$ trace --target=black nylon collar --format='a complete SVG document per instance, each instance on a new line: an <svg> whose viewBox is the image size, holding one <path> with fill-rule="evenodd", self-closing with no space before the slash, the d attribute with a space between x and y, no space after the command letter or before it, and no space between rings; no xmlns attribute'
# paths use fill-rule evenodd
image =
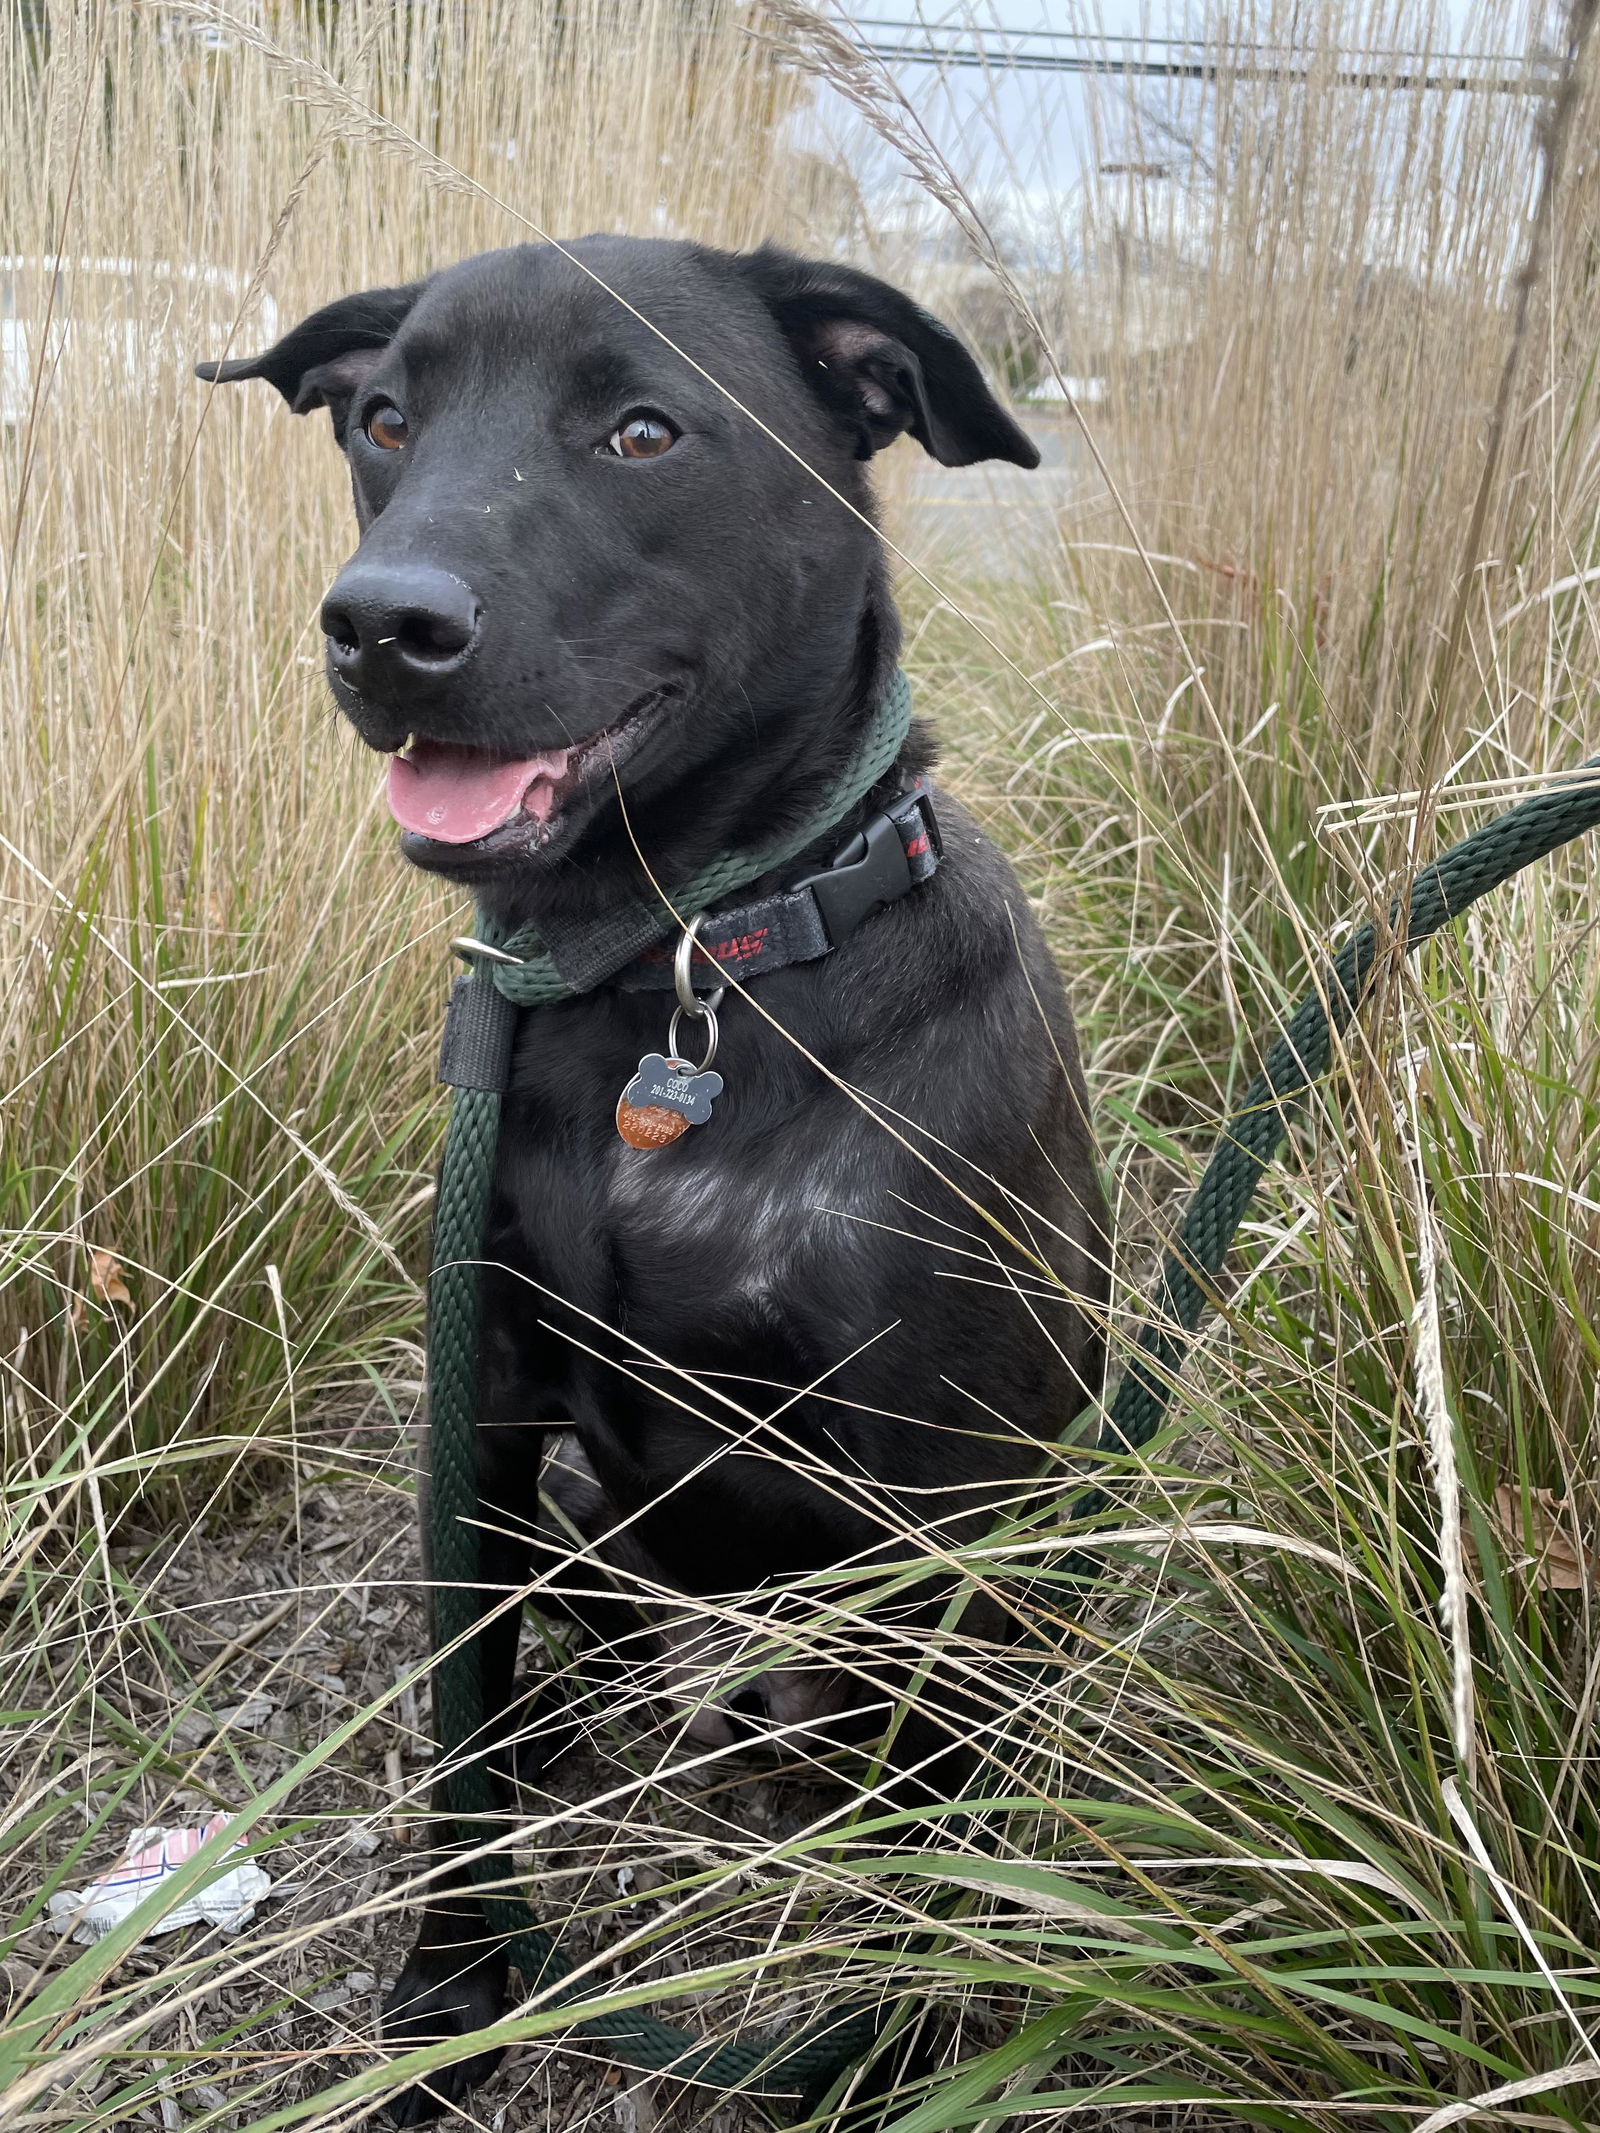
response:
<svg viewBox="0 0 1600 2133"><path fill-rule="evenodd" d="M910 789L873 814L824 867L784 890L706 917L697 935L692 969L699 988L708 990L727 977L742 981L791 964L814 960L836 948L874 911L905 896L936 871L943 846L929 786L920 776ZM672 989L674 948L658 943L623 969L612 982L627 991Z"/></svg>

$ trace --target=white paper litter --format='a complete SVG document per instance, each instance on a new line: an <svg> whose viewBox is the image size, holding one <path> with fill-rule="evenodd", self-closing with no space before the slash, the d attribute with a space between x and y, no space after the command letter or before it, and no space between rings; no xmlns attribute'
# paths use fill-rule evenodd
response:
<svg viewBox="0 0 1600 2133"><path fill-rule="evenodd" d="M202 1827L139 1829L132 1834L123 1860L79 1892L62 1892L49 1899L49 1915L58 1926L74 1923L73 1941L90 1946L123 1921L148 1894L187 1863L207 1839L224 1831L232 1818L221 1811ZM231 1934L246 1925L273 1884L265 1872L251 1860L222 1870L151 1926L146 1940L191 1924L215 1924ZM242 1838L226 1850L243 1850Z"/></svg>

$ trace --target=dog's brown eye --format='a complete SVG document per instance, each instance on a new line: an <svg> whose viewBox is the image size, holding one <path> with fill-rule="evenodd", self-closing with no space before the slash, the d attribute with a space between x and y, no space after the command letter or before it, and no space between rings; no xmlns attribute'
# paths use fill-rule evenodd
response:
<svg viewBox="0 0 1600 2133"><path fill-rule="evenodd" d="M388 404L383 404L373 410L367 418L365 426L368 438L383 450L398 450L406 443L408 435L408 425L398 409Z"/></svg>
<svg viewBox="0 0 1600 2133"><path fill-rule="evenodd" d="M608 449L618 456L631 459L645 459L657 457L669 450L677 440L677 432L660 416L641 413L630 418L615 431L608 441Z"/></svg>

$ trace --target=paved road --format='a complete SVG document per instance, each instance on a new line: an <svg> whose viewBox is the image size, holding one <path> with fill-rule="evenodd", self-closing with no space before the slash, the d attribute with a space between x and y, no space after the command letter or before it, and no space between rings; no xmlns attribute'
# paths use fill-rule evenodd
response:
<svg viewBox="0 0 1600 2133"><path fill-rule="evenodd" d="M954 569L985 569L1009 576L1022 570L1030 554L1059 538L1060 513L1070 505L1099 494L1099 479L1071 417L1055 410L1024 409L1018 419L1042 452L1040 468L1028 472L999 462L946 470L920 454L890 516L892 529L909 554L932 571L938 563Z"/></svg>

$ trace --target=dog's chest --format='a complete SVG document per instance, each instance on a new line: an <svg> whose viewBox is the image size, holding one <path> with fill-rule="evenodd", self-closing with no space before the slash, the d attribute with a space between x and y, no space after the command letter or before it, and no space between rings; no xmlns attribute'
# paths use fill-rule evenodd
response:
<svg viewBox="0 0 1600 2133"><path fill-rule="evenodd" d="M629 1147L620 1140L606 1153L605 1214L614 1244L626 1253L657 1258L662 1265L724 1256L743 1282L761 1282L771 1277L793 1243L795 1226L802 1218L806 1183L769 1153L741 1143L730 1132L718 1140L715 1121L703 1129L691 1128L670 1150L648 1151Z"/></svg>
<svg viewBox="0 0 1600 2133"><path fill-rule="evenodd" d="M854 1250L853 1220L865 1214L876 1193L855 1126L824 1101L798 1106L785 1115L762 1103L760 1123L740 1114L736 1084L725 1099L726 1112L690 1129L668 1148L646 1152L617 1139L606 1149L604 1212L614 1251L642 1281L685 1278L691 1292L772 1305L806 1281L808 1264L819 1251L847 1255ZM758 1091L745 1091L748 1110L757 1108Z"/></svg>
<svg viewBox="0 0 1600 2133"><path fill-rule="evenodd" d="M506 1108L498 1177L529 1270L544 1288L607 1319L653 1317L673 1299L672 1310L772 1300L790 1290L814 1252L853 1250L852 1225L882 1193L865 1145L867 1121L817 1076L795 1073L762 1030L726 1030L718 1061L726 1086L703 1123L690 1124L671 1144L648 1149L629 1145L616 1130L615 1110L653 1033L619 1032L596 1016L563 1032L538 1030L519 1049L516 1089Z"/></svg>

